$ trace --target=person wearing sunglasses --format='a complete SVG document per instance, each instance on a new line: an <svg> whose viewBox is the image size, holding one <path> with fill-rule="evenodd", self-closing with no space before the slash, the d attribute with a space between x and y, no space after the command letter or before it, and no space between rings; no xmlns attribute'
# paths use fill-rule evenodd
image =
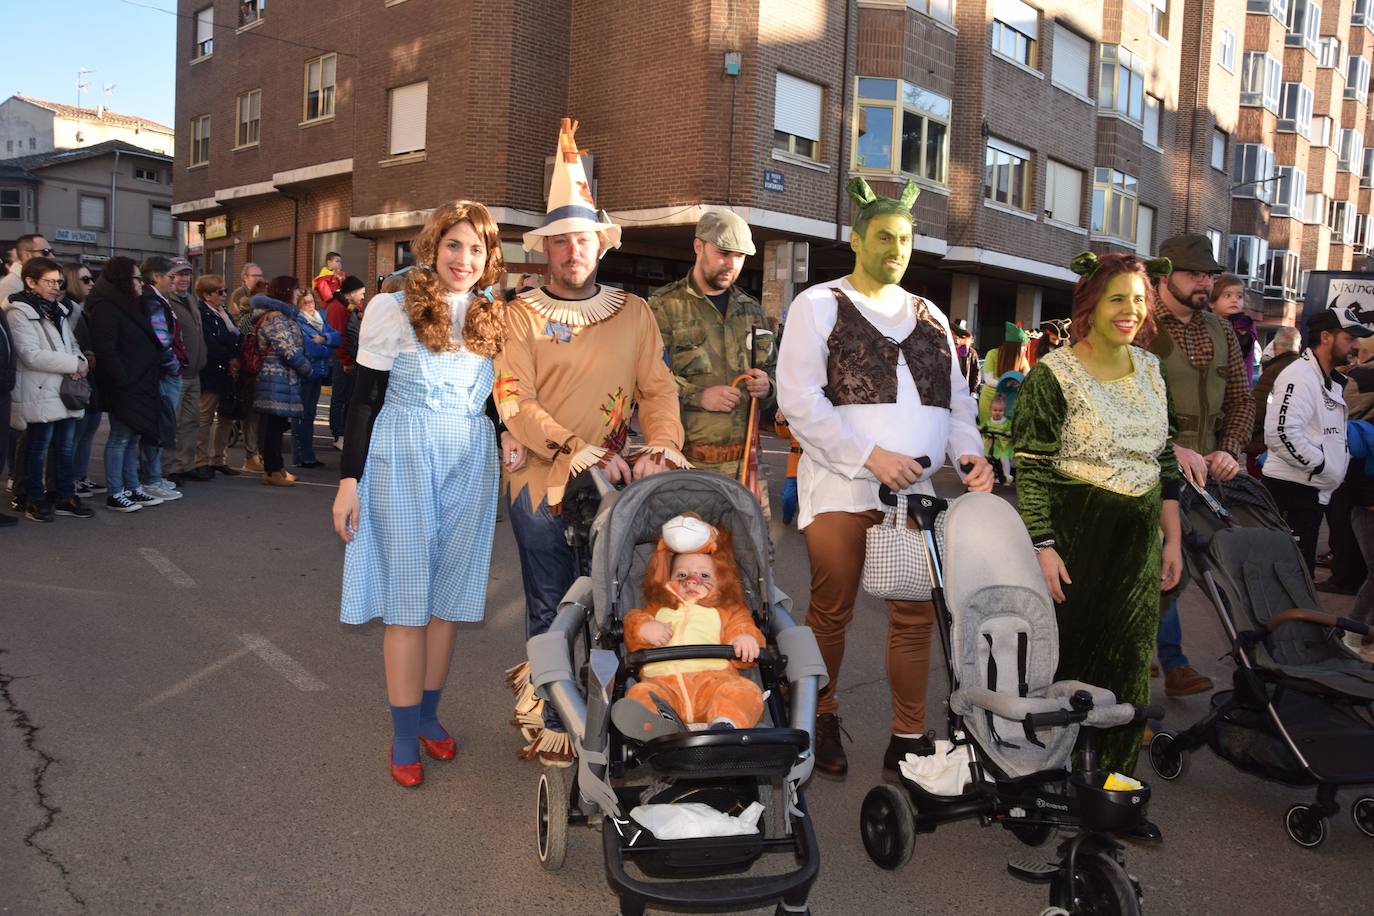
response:
<svg viewBox="0 0 1374 916"><path fill-rule="evenodd" d="M6 307L11 296L24 291L25 286L21 277L22 268L25 263L35 257L53 258L53 251L44 237L38 234L26 234L18 238L15 243L16 258L10 266L8 274L0 278L0 308Z"/></svg>
<svg viewBox="0 0 1374 916"><path fill-rule="evenodd" d="M11 421L26 429L26 446L23 450L23 470L26 496L24 515L35 522L52 522L55 515L89 519L93 514L75 494L72 460L76 420L84 414L84 405L72 408L62 394L63 379L84 379L90 368L76 342L70 312L62 297L63 278L60 266L49 258L37 257L28 259L20 271L25 290L9 299L9 316L18 367ZM50 447L56 451L55 493L48 494L45 475L46 457Z"/></svg>
<svg viewBox="0 0 1374 916"><path fill-rule="evenodd" d="M91 375L87 377L92 383L91 399L82 416L77 421L73 460L76 495L83 498L106 494L106 488L89 478L89 468L94 438L100 427L103 414ZM93 369L94 356L86 313L85 302L94 282L90 269L83 264L70 263L62 265L65 283L63 289L66 302L72 313L71 320L78 345ZM53 476L50 469L49 478Z"/></svg>

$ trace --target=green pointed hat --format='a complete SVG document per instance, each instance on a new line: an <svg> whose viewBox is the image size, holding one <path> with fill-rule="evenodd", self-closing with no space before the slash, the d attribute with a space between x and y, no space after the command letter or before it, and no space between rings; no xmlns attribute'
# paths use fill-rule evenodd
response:
<svg viewBox="0 0 1374 916"><path fill-rule="evenodd" d="M1008 321L1005 325L1004 341L1008 343L1014 343L1025 344L1029 342L1029 335L1027 331L1018 324Z"/></svg>

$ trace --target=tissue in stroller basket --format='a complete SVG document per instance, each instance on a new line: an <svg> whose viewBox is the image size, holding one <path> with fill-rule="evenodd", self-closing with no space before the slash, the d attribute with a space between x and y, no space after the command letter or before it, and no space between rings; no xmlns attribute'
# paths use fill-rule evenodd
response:
<svg viewBox="0 0 1374 916"><path fill-rule="evenodd" d="M636 806L631 812L631 817L660 840L670 840L722 836L734 836L758 833L757 824L765 806L758 802L752 802L738 817L725 814L703 803L651 804Z"/></svg>
<svg viewBox="0 0 1374 916"><path fill-rule="evenodd" d="M945 740L936 740L935 753L929 756L917 756L909 753L899 764L901 774L907 779L915 783L930 794L950 797L963 794L965 785L972 779L968 753Z"/></svg>

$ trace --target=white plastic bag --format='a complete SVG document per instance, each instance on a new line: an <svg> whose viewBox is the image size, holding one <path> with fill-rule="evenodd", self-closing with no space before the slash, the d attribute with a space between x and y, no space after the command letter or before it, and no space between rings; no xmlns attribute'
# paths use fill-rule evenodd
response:
<svg viewBox="0 0 1374 916"><path fill-rule="evenodd" d="M657 839L666 840L755 834L759 831L757 825L764 808L760 802L753 802L737 817L725 814L703 803L653 804L636 806L631 812L631 817L651 832Z"/></svg>
<svg viewBox="0 0 1374 916"><path fill-rule="evenodd" d="M965 785L972 779L968 751L956 747L949 741L938 739L935 743L935 754L928 756L918 756L910 753L898 764L902 775L933 795L950 797L963 794Z"/></svg>

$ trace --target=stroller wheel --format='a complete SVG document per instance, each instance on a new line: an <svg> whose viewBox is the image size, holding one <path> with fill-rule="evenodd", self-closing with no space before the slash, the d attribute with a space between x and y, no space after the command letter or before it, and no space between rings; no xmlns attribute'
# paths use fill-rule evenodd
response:
<svg viewBox="0 0 1374 916"><path fill-rule="evenodd" d="M536 817L537 837L537 848L541 864L546 870L557 871L564 865L567 844L569 801L568 770L561 768L543 767L539 782Z"/></svg>
<svg viewBox="0 0 1374 916"><path fill-rule="evenodd" d="M1176 749L1176 733L1169 731L1162 731L1155 734L1149 745L1149 756L1152 769L1162 779L1169 781L1180 779L1189 770L1190 754Z"/></svg>
<svg viewBox="0 0 1374 916"><path fill-rule="evenodd" d="M1074 916L1140 916L1140 900L1133 882L1112 853L1104 849L1080 849L1075 858L1075 871L1071 874L1063 867L1051 883L1050 904Z"/></svg>
<svg viewBox="0 0 1374 916"><path fill-rule="evenodd" d="M1359 830L1366 836L1374 837L1374 797L1365 796L1356 801L1351 810L1352 819Z"/></svg>
<svg viewBox="0 0 1374 916"><path fill-rule="evenodd" d="M908 802L900 789L890 785L879 785L870 790L862 803L860 828L863 844L873 862L884 869L893 870L905 864L912 856L915 835L913 818Z"/></svg>
<svg viewBox="0 0 1374 916"><path fill-rule="evenodd" d="M1325 840L1327 833L1327 819L1313 811L1309 805L1295 804L1286 813L1285 824L1288 835L1297 844L1306 848L1316 848Z"/></svg>

